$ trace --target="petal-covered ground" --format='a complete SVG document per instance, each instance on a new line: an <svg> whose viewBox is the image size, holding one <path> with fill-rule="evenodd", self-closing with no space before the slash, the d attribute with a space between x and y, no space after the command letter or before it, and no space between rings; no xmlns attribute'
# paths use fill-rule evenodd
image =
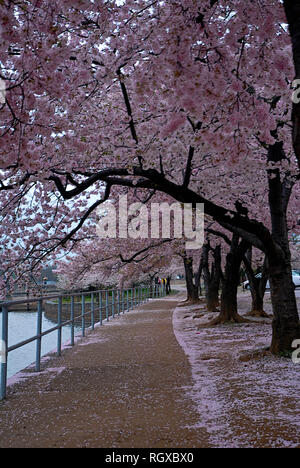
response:
<svg viewBox="0 0 300 468"><path fill-rule="evenodd" d="M231 324L204 328L200 327L217 315L205 312L205 304L196 306L179 307L174 311L173 324L176 336L188 357L191 364L194 384L188 395L197 403L200 425L204 425L209 434L209 445L216 447L300 447L300 364L294 364L290 358L276 357L265 351L271 341L271 318L257 323ZM243 314L249 311L250 298L248 293L241 293L239 300L239 312ZM271 312L269 295L266 295L265 311Z"/></svg>
<svg viewBox="0 0 300 468"><path fill-rule="evenodd" d="M199 428L197 408L186 392L193 384L190 366L187 357L174 336L172 325L172 314L178 303L177 296L169 299L155 300L99 326L84 339L78 339L74 349L65 348L62 357L48 356L43 360L42 372L36 374L30 367L10 380L7 402L0 403L0 447L92 447L129 448L198 447L207 446L208 442L205 427Z"/></svg>
<svg viewBox="0 0 300 468"><path fill-rule="evenodd" d="M299 406L300 384L300 365L293 364L290 358L274 357L265 351L271 341L271 319L256 320L252 323L224 325L204 328L200 326L216 316L206 312L204 304L189 306L184 302L185 294L182 290L179 295L160 300L154 300L107 323L103 327L97 326L94 332L89 331L86 338L77 338L75 348L65 347L61 359L50 353L43 360L41 373L35 373L32 366L10 380L7 400L0 404L0 447L91 447L130 448L249 447L300 447L300 417ZM239 294L239 313L244 314L249 311L250 297L248 292ZM267 293L265 310L271 312L270 301Z"/></svg>

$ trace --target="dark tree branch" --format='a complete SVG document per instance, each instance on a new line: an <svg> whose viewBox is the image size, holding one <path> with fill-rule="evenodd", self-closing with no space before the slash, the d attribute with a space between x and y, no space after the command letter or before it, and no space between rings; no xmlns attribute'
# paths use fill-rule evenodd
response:
<svg viewBox="0 0 300 468"><path fill-rule="evenodd" d="M214 230L209 228L208 228L204 230L206 231L206 232L214 235L218 237L221 237L230 247L231 243L231 240L223 233L219 231Z"/></svg>
<svg viewBox="0 0 300 468"><path fill-rule="evenodd" d="M192 163L194 155L195 150L194 147L191 146L189 150L188 160L187 161L185 174L183 183L183 187L186 188L189 186L191 175L192 167Z"/></svg>
<svg viewBox="0 0 300 468"><path fill-rule="evenodd" d="M166 243L172 242L174 240L172 239L166 239L156 244L151 245L144 248L132 255L130 258L126 259L125 260L121 253L120 256L120 258L123 263L130 263L134 261L136 262L140 262L141 260L137 260L136 259L137 257L146 252L147 252L153 248L158 247ZM146 258L145 256L142 260L144 259Z"/></svg>
<svg viewBox="0 0 300 468"><path fill-rule="evenodd" d="M271 250L273 246L272 238L268 229L261 223L255 220L250 219L246 216L242 216L238 213L215 204L186 187L181 186L169 180L163 175L155 169L150 169L144 170L139 166L134 166L132 174L126 169L121 169L113 168L101 171L92 175L74 189L67 191L64 186L60 178L54 175L49 177L55 184L62 197L66 200L70 199L82 193L96 182L102 181L111 185L122 186L133 188L144 188L156 190L165 193L181 203L201 204L205 204L205 212L219 223L224 228L244 238L253 245L262 251ZM135 184L128 177L140 178Z"/></svg>
<svg viewBox="0 0 300 468"><path fill-rule="evenodd" d="M132 137L136 144L137 146L138 144L138 138L136 130L131 106L129 97L126 86L124 82L124 76L121 71L121 66L117 71L122 93L124 100L128 116L130 117L130 120L129 125ZM141 166L142 164L142 158L139 154L138 159Z"/></svg>

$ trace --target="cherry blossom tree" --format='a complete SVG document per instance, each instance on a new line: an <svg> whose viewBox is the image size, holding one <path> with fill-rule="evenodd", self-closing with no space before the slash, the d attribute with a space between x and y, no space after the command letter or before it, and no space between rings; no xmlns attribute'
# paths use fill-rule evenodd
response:
<svg viewBox="0 0 300 468"><path fill-rule="evenodd" d="M297 108L293 112L294 139L291 138L290 99L294 75L290 42L283 5L279 0L264 1L206 0L199 4L191 0L177 1L125 0L121 2L78 0L67 2L42 0L21 2L1 2L0 78L6 83L6 100L0 107L1 123L1 238L9 247L3 255L4 270L34 268L50 253L67 248L90 235L89 224L97 207L113 196L115 186L134 190L141 188L163 193L183 203L204 203L206 213L242 243L252 245L266 254L269 264L272 303L274 315L272 353L290 349L293 339L300 336L299 321L291 274L288 228L292 221L288 211L299 192L299 165ZM284 2L294 45L294 59L298 67L297 42L298 38L292 2ZM235 196L243 175L244 190ZM292 219L298 214L299 206L292 210ZM261 200L265 196L264 210L260 212ZM255 191L258 195L257 203L252 202Z"/></svg>
<svg viewBox="0 0 300 468"><path fill-rule="evenodd" d="M81 243L73 254L59 263L57 270L61 279L61 283L64 288L85 288L89 286L104 287L114 286L121 289L131 287L136 284L144 282L153 287L153 281L155 276L165 277L173 275L183 269L174 253L174 246L171 247L171 241L160 240L156 242L149 242L147 246L143 243L127 239L126 241L118 239L108 241L101 239L97 241ZM140 251L137 245L140 244Z"/></svg>

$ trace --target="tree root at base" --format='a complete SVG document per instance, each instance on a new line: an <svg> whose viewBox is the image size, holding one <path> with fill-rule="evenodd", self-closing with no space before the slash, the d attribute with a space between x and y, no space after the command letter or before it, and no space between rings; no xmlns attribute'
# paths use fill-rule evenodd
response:
<svg viewBox="0 0 300 468"><path fill-rule="evenodd" d="M196 305L203 304L203 300L202 302L199 298L198 300L189 300L181 301L178 305L178 307L186 307Z"/></svg>
<svg viewBox="0 0 300 468"><path fill-rule="evenodd" d="M272 318L272 315L268 314L263 310L251 310L250 312L246 314L246 316L251 317L257 317L268 318Z"/></svg>
<svg viewBox="0 0 300 468"><path fill-rule="evenodd" d="M243 317L238 314L235 314L232 318L228 319L225 318L219 315L219 316L207 323L198 325L198 329L211 327L220 325L231 324L267 324L269 325L270 323L266 321L259 321L248 319Z"/></svg>

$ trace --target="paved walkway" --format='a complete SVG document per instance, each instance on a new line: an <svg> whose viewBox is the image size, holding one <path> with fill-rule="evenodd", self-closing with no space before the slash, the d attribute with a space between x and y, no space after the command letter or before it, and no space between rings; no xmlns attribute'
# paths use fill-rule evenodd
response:
<svg viewBox="0 0 300 468"><path fill-rule="evenodd" d="M90 333L87 338L79 340L75 348L65 350L61 358L53 357L45 361L40 374L34 374L30 369L22 374L27 377L9 388L7 401L0 403L0 447L47 447L166 448L186 448L207 446L207 435L205 429L192 427L198 422L197 412L192 402L185 395L184 387L192 385L191 370L186 356L176 340L172 326L172 313L182 296L174 296L167 299L153 301L119 317Z"/></svg>

